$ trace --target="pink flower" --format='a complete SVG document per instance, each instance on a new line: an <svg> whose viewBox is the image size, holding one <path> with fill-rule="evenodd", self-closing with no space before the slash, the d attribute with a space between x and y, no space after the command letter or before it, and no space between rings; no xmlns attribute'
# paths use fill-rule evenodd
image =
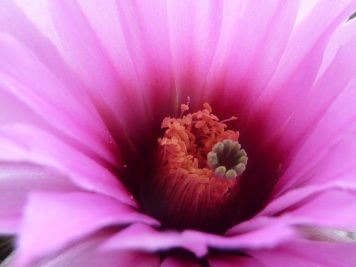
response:
<svg viewBox="0 0 356 267"><path fill-rule="evenodd" d="M356 228L356 104L356 20L346 21L356 7L355 0L319 1L306 8L297 1L263 1L251 0L221 1L100 1L19 1L1 0L0 8L0 234L15 236L14 251L4 264L11 266L264 266L354 266L356 243L352 242L352 233Z"/></svg>

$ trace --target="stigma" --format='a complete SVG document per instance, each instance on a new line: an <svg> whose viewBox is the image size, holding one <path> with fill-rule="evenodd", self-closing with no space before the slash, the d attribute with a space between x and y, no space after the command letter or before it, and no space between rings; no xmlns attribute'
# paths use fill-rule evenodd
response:
<svg viewBox="0 0 356 267"><path fill-rule="evenodd" d="M246 153L244 149L241 149L241 145L236 141L226 139L214 145L211 152L208 153L207 158L209 166L214 170L214 174L219 177L229 179L234 179L239 176L245 171L248 158Z"/></svg>

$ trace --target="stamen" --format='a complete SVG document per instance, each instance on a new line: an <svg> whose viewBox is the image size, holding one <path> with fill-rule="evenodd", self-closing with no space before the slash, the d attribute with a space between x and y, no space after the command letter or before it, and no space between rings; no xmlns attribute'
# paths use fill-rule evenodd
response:
<svg viewBox="0 0 356 267"><path fill-rule="evenodd" d="M142 192L146 200L144 209L153 216L159 219L164 227L174 227L178 229L202 229L217 232L227 229L234 221L235 211L238 204L236 200L239 193L241 179L235 179L245 171L247 160L247 155L238 142L239 131L227 130L226 122L236 119L235 117L221 121L212 112L212 108L208 103L204 103L202 109L195 112L189 112L189 97L186 105L182 104L179 118L165 117L161 126L164 131L163 137L158 139L157 160L153 167L153 176L148 180Z"/></svg>
<svg viewBox="0 0 356 267"><path fill-rule="evenodd" d="M219 122L224 123L231 121L236 120L237 120L237 117L236 116L232 116L228 119L226 119Z"/></svg>
<svg viewBox="0 0 356 267"><path fill-rule="evenodd" d="M241 149L241 145L236 141L226 139L214 145L212 151L208 153L207 158L208 164L213 171L214 169L214 173L217 177L229 179L234 179L239 176L245 171L248 158L246 153L244 149Z"/></svg>
<svg viewBox="0 0 356 267"><path fill-rule="evenodd" d="M179 118L165 118L162 123L162 128L166 129L165 133L163 138L159 138L158 143L165 149L166 159L164 163L170 172L175 172L181 169L191 174L195 174L199 176L211 178L215 176L223 178L226 172L234 166L225 166L225 171L222 169L216 170L219 166L219 154L224 155L228 158L231 153L236 156L239 153L240 145L234 147L233 144L238 141L239 133L231 130L226 130L227 125L221 122L216 116L212 114L212 107L207 103L203 103L203 109L194 113L183 114L189 110L190 99L188 96L186 104L181 104L181 113ZM236 173L228 172L228 177L233 177ZM236 117L232 117L224 121L230 121ZM218 154L209 153L210 150ZM240 167L237 174L240 175Z"/></svg>
<svg viewBox="0 0 356 267"><path fill-rule="evenodd" d="M188 95L186 104L181 104L181 109L180 118L182 118L184 113L187 111L189 111L190 98Z"/></svg>

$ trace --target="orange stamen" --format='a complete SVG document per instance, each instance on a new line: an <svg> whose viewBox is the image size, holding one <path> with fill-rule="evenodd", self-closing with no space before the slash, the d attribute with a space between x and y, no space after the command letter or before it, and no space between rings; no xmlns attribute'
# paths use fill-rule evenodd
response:
<svg viewBox="0 0 356 267"><path fill-rule="evenodd" d="M163 137L158 140L159 145L164 149L165 155L165 159L162 163L171 173L182 172L191 175L195 175L202 179L209 179L214 177L214 173L209 166L207 159L208 154L216 143L226 139L237 141L239 137L238 131L226 130L226 122L236 119L235 117L221 121L212 112L211 106L207 103L203 103L203 109L193 113L189 113L183 116L183 114L189 110L189 98L187 104L181 104L181 114L180 118L176 118L166 117L163 121L161 127L166 130Z"/></svg>

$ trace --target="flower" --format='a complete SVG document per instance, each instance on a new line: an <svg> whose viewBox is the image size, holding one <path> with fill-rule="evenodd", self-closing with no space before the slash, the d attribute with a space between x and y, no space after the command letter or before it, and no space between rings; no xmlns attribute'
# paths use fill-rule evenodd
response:
<svg viewBox="0 0 356 267"><path fill-rule="evenodd" d="M15 236L14 251L4 264L12 266L330 266L353 266L356 262L352 232L356 226L355 104L356 90L356 32L355 21L346 19L355 9L355 1L318 1L306 8L297 1L160 1L72 1L60 0L31 2L2 0L0 11L0 233Z"/></svg>

